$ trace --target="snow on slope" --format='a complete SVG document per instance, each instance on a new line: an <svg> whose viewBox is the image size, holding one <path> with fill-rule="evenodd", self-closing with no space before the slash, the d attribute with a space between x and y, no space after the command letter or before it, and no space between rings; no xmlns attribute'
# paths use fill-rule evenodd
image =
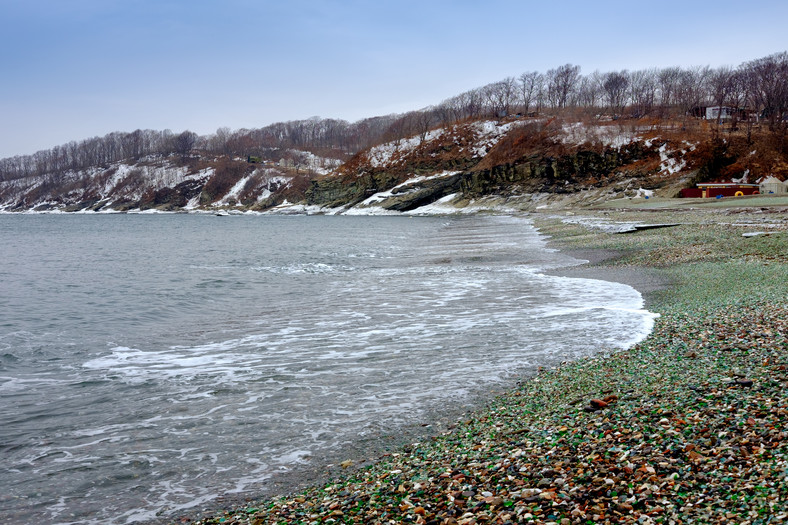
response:
<svg viewBox="0 0 788 525"><path fill-rule="evenodd" d="M203 169L197 173L189 174L187 167L178 167L165 164L156 166L119 164L116 171L106 183L100 192L100 197L116 200L120 197L136 200L142 197L145 192L151 189L159 189L167 187L173 187L187 180L200 180L209 178L215 171L211 168ZM131 184L126 183L129 178L133 178Z"/></svg>
<svg viewBox="0 0 788 525"><path fill-rule="evenodd" d="M613 125L604 126L600 125L595 125L589 126L582 122L574 122L576 123L565 124L561 127L559 138L564 144L577 145L581 145L587 142L592 143L600 143L605 146L617 149L625 145L641 139L643 134L648 129L636 130L631 129L625 130L619 126Z"/></svg>
<svg viewBox="0 0 788 525"><path fill-rule="evenodd" d="M512 127L533 122L531 121L518 121L503 123L491 120L457 125L446 128L440 128L427 132L423 138L419 135L404 139L393 141L373 147L366 154L369 165L374 168L388 167L406 163L410 155L414 153L421 146L437 140L448 142L467 143L466 135L471 135L470 153L472 157L477 158L484 157Z"/></svg>
<svg viewBox="0 0 788 525"><path fill-rule="evenodd" d="M423 141L420 136L415 136L405 139L394 141L377 146L370 149L367 154L369 164L373 167L381 167L388 166L395 163L403 163L408 155L424 142L429 142L442 135L445 130L442 128L428 132Z"/></svg>
<svg viewBox="0 0 788 525"><path fill-rule="evenodd" d="M510 129L519 123L513 122L502 124L495 121L482 121L473 123L472 127L475 132L475 146L473 150L474 157L484 157L500 140Z"/></svg>
<svg viewBox="0 0 788 525"><path fill-rule="evenodd" d="M356 206L361 208L373 206L382 202L391 197L396 193L403 194L408 192L397 192L396 190L403 188L410 185L414 185L423 182L436 179L453 176L461 172L455 171L445 171L428 176L419 176L413 177L395 186L389 190L376 193L366 199ZM412 188L410 192L417 191L418 188Z"/></svg>
<svg viewBox="0 0 788 525"><path fill-rule="evenodd" d="M681 171L686 166L686 161L682 158L679 160L669 155L667 151L667 143L659 147L660 161L660 172L668 175L672 175Z"/></svg>
<svg viewBox="0 0 788 525"><path fill-rule="evenodd" d="M163 158L147 158L136 164L120 162L107 167L97 167L54 175L35 176L0 182L0 211L20 211L38 209L45 212L51 212L79 205L89 208L94 203L123 203L124 209L131 204L151 198L151 193L167 189L174 189L184 182L195 181L189 191L193 192L212 178L216 172L212 166L193 173L188 167L174 164ZM253 195L258 203L270 197L276 190L289 184L292 178L278 168L260 168L239 181L211 207L228 205L239 200L239 196ZM313 155L307 159L321 170L338 162ZM199 194L190 198L184 206L184 210L195 210L202 207ZM252 177L256 178L254 188L249 182Z"/></svg>
<svg viewBox="0 0 788 525"><path fill-rule="evenodd" d="M246 185L257 177L259 181L252 190L257 195L256 202L261 202L270 197L273 193L272 188L280 187L289 183L291 179L288 177L282 176L281 172L273 168L264 168L266 169L256 171L240 179L223 197L212 205L218 207L230 206L234 202L236 206L242 206L238 199L244 191L249 190ZM263 175L260 180L259 175Z"/></svg>
<svg viewBox="0 0 788 525"><path fill-rule="evenodd" d="M12 209L22 200L35 199L27 205L33 207L44 205L61 206L78 202L88 199L117 201L122 199L139 200L146 191L175 186L187 180L207 179L214 172L210 168L189 175L187 167L174 166L163 162L155 165L118 163L106 168L91 168L84 170L66 172L55 178L50 176L25 178L0 183L0 192L3 196L3 202L0 202L0 209Z"/></svg>
<svg viewBox="0 0 788 525"><path fill-rule="evenodd" d="M321 157L307 151L297 151L296 153L300 155L304 164L310 169L316 173L322 175L326 175L341 165L343 161L333 158Z"/></svg>
<svg viewBox="0 0 788 525"><path fill-rule="evenodd" d="M660 172L665 175L673 175L680 172L685 168L687 163L684 155L688 152L695 150L697 146L686 141L682 143L686 146L677 150L669 151L667 143L662 145L659 149L660 159Z"/></svg>

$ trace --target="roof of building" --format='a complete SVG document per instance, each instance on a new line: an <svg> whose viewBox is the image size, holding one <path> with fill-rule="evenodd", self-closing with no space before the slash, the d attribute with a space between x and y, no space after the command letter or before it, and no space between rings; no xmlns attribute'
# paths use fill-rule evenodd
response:
<svg viewBox="0 0 788 525"><path fill-rule="evenodd" d="M754 187L758 187L759 184L746 183L726 182L707 182L703 183L698 183L696 187Z"/></svg>

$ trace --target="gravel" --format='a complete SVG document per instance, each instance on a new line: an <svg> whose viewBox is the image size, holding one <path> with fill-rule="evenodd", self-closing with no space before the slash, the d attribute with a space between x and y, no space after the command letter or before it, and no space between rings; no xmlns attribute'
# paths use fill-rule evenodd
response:
<svg viewBox="0 0 788 525"><path fill-rule="evenodd" d="M742 238L743 228L732 224L760 219L759 210L702 212L668 210L659 214L631 211L588 212L590 218L606 217L629 222L671 222L681 226L618 235L592 230L577 221L567 225L558 217L538 217L537 225L565 250L600 250L591 265L574 272L649 285L649 308L661 314L650 337L626 351L608 352L602 348L597 356L543 370L444 431L384 456L371 466L356 468L349 460L338 478L298 493L226 509L197 521L202 524L327 523L507 524L704 523L768 524L788 522L788 284L788 213L784 210L769 215L772 235ZM186 516L172 523L191 522Z"/></svg>

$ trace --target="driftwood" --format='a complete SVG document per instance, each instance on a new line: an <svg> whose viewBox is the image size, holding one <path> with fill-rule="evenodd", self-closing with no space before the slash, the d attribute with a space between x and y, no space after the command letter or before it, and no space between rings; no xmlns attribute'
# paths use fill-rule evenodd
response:
<svg viewBox="0 0 788 525"><path fill-rule="evenodd" d="M644 230L663 228L679 226L679 223L675 223L673 224L654 224L634 225L627 229L615 232L621 234L626 234Z"/></svg>

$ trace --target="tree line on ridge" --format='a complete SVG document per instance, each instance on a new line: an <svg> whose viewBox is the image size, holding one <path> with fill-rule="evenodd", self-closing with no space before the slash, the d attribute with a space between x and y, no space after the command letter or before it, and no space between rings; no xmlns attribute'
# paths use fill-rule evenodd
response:
<svg viewBox="0 0 788 525"><path fill-rule="evenodd" d="M292 149L309 151L325 157L341 159L379 143L426 133L436 127L467 120L582 112L621 118L688 118L696 107L725 106L748 111L768 123L769 130L784 137L788 129L788 52L781 52L732 67L655 68L633 71L593 72L584 76L579 65L566 64L544 72L530 71L461 93L430 107L406 113L369 118L352 123L343 120L318 118L276 123L261 128L232 130L225 127L203 137L187 130L177 134L171 131L140 130L112 133L79 141L74 141L32 154L0 159L0 181L47 175L51 176L123 161L136 161L152 156L187 155L196 150L208 155L255 156Z"/></svg>

